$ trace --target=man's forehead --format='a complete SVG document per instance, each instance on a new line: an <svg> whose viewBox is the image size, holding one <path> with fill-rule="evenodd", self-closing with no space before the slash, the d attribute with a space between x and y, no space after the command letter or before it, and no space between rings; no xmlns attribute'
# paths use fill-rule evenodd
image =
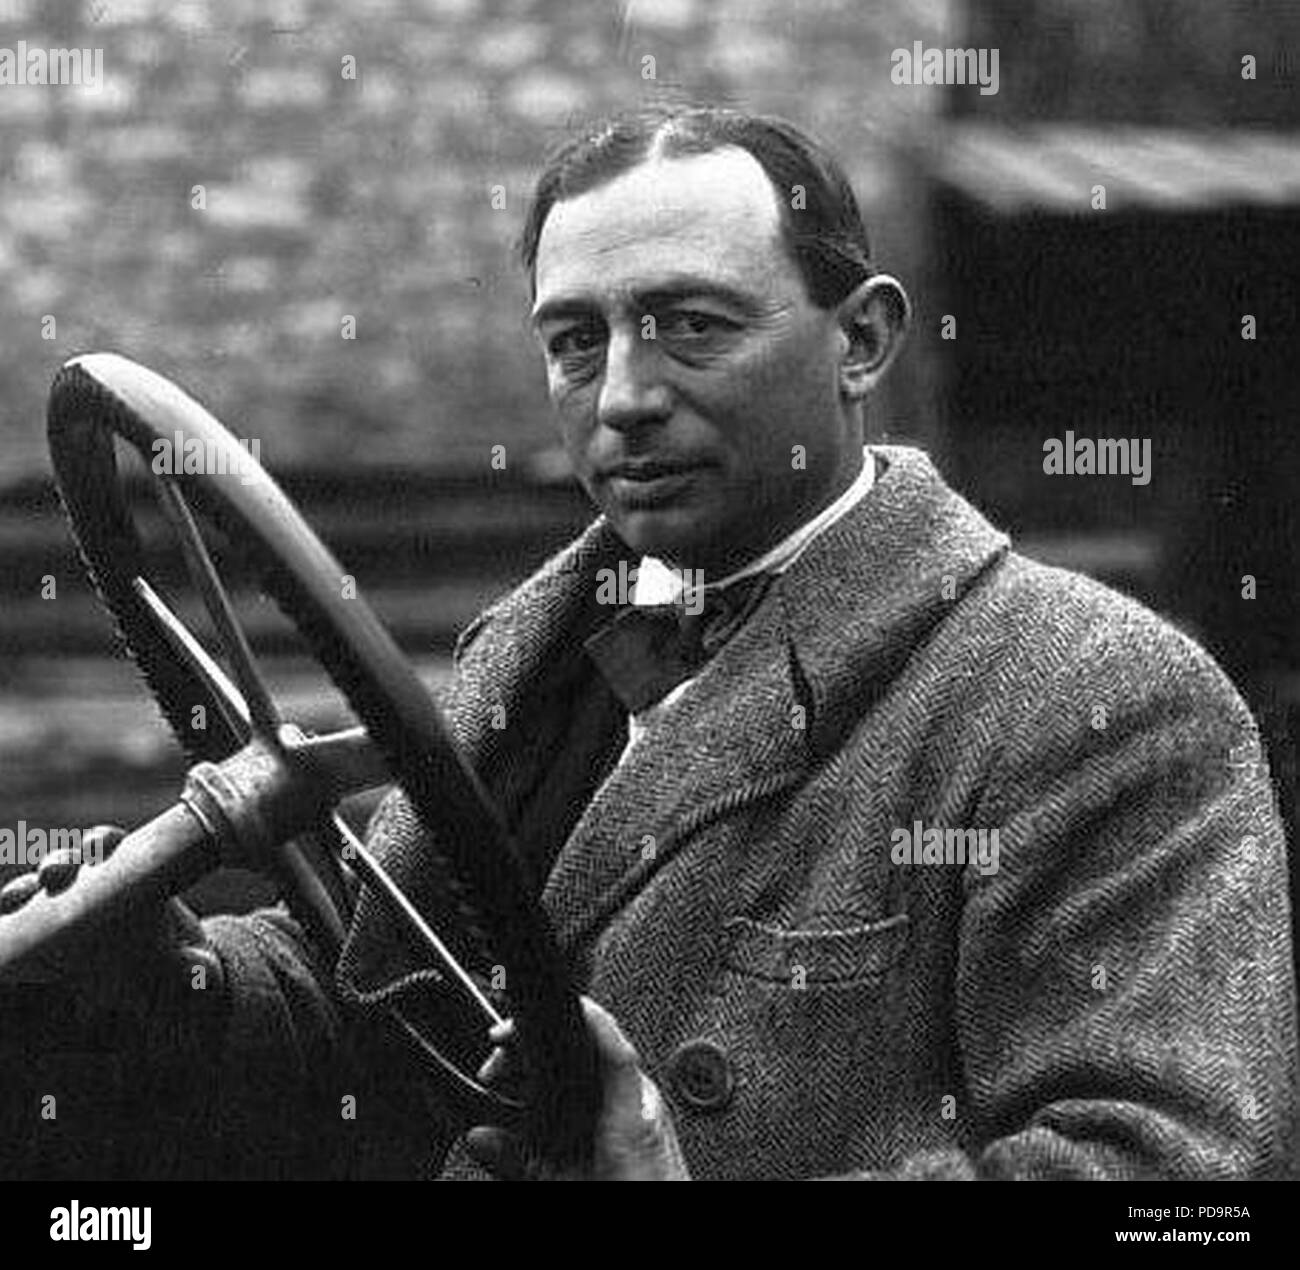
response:
<svg viewBox="0 0 1300 1270"><path fill-rule="evenodd" d="M554 299L616 289L652 289L661 276L696 276L763 293L779 269L774 258L785 258L780 243L780 212L775 191L761 165L744 149L728 147L707 154L653 159L588 192L554 204L542 228L536 260L537 308Z"/></svg>

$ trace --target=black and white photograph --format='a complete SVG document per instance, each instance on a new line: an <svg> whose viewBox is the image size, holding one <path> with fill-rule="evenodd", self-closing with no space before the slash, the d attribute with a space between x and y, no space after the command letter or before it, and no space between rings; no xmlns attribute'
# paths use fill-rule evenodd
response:
<svg viewBox="0 0 1300 1270"><path fill-rule="evenodd" d="M419 1181L1112 1181L1120 1188L1051 1190L1057 1235L1087 1253L1126 1243L1261 1244L1284 1237L1299 1169L1295 883L1300 780L1300 9L1258 0L0 0L0 1175L21 1247L86 1241L175 1255L203 1229L223 1254L245 1246L191 1183L240 1182L225 1201L327 1231L335 1193L281 1182L367 1181L356 1214L439 1209L392 1186ZM904 1221L992 1219L1029 1237L1047 1211L1015 1189L886 1193Z"/></svg>

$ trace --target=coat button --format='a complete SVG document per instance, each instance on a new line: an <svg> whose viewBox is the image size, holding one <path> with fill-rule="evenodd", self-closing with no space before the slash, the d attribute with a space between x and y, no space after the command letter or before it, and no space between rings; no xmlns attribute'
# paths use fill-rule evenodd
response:
<svg viewBox="0 0 1300 1270"><path fill-rule="evenodd" d="M731 1064L722 1049L712 1042L697 1040L682 1045L667 1061L667 1075L670 1088L683 1103L698 1110L713 1111L725 1107L733 1097L735 1081Z"/></svg>

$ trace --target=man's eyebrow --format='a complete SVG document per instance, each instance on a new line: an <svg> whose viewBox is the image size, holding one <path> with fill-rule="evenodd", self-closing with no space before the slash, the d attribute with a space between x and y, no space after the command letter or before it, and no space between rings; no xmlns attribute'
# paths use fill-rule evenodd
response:
<svg viewBox="0 0 1300 1270"><path fill-rule="evenodd" d="M593 301L577 297L572 297L547 301L534 309L531 319L532 326L536 328L549 321L578 317L586 317L597 311L597 307Z"/></svg>
<svg viewBox="0 0 1300 1270"><path fill-rule="evenodd" d="M762 302L755 296L726 284L686 278L679 280L668 280L649 289L633 293L628 303L637 312L659 308L693 298L716 300L746 315L757 315L765 311ZM535 309L531 319L534 329L546 322L573 317L588 317L599 310L594 300L574 295L544 302Z"/></svg>
<svg viewBox="0 0 1300 1270"><path fill-rule="evenodd" d="M723 283L702 281L697 279L684 279L665 283L636 295L637 304L644 308L656 308L690 299L713 299L746 314L756 314L764 310L760 300L751 294Z"/></svg>

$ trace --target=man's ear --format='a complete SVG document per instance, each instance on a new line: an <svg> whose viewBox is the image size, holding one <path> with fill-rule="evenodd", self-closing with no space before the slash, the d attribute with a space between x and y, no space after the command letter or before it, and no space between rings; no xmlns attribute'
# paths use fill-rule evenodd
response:
<svg viewBox="0 0 1300 1270"><path fill-rule="evenodd" d="M876 274L861 283L837 308L837 319L848 340L848 346L840 365L840 388L843 395L853 400L861 400L874 388L899 351L911 317L910 302L901 283L890 275Z"/></svg>

